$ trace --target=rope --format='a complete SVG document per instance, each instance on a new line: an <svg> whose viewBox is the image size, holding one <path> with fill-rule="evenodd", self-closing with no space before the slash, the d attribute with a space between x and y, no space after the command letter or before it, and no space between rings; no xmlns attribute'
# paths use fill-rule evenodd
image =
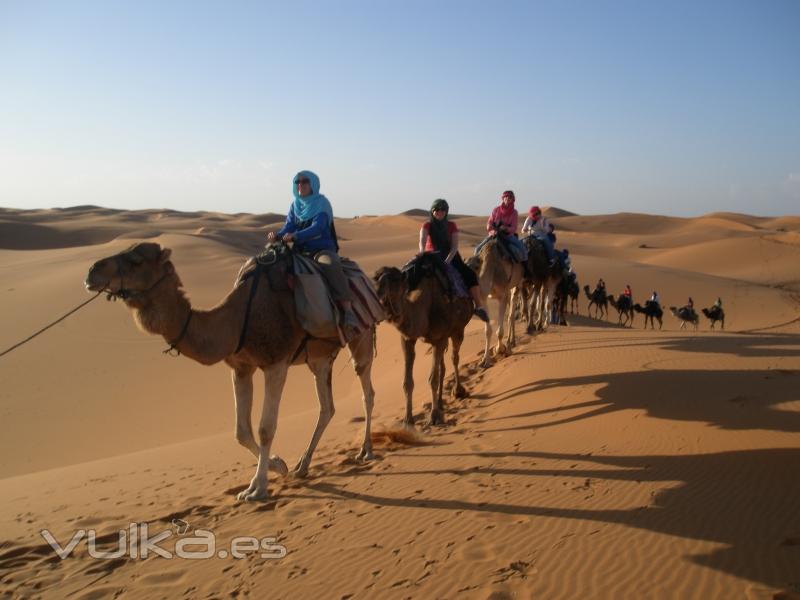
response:
<svg viewBox="0 0 800 600"><path fill-rule="evenodd" d="M48 329L59 323L78 310L93 301L103 293L103 289L94 296L88 300L80 304L65 314L55 321L47 325L25 339L12 346L0 353L0 357L4 356L19 347L30 341Z"/></svg>

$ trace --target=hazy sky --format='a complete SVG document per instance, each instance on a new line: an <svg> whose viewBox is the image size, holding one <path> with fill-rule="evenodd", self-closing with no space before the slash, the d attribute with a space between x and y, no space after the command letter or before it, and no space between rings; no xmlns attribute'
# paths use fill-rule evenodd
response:
<svg viewBox="0 0 800 600"><path fill-rule="evenodd" d="M45 2L0 0L0 207L45 207L90 204L124 208L167 207L183 210L285 212L291 199L291 176L299 169L315 170L338 216L400 212L445 196L456 213L487 214L505 188L515 189L521 210L531 204L554 205L581 213L632 211L679 215L728 210L758 214L800 214L800 1L560 1L546 2L329 1L303 4L292 2Z"/></svg>

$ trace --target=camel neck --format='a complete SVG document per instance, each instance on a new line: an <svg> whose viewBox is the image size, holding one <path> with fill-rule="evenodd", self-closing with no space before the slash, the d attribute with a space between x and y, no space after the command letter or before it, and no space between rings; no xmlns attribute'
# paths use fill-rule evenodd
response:
<svg viewBox="0 0 800 600"><path fill-rule="evenodd" d="M149 302L135 310L134 316L141 329L150 333L161 335L169 345L176 341L175 349L183 355L203 364L213 364L232 354L236 345L236 334L225 322L228 316L225 302L210 310L193 309L189 301L177 286L165 286L165 289L149 298ZM191 320L184 331L190 313Z"/></svg>

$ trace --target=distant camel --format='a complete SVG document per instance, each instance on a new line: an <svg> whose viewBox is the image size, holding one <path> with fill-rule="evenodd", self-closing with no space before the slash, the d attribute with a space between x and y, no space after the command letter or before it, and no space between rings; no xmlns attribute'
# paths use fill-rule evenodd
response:
<svg viewBox="0 0 800 600"><path fill-rule="evenodd" d="M713 330L717 321L721 322L721 329L725 330L724 329L725 315L724 311L721 307L713 306L710 308L705 308L701 309L703 314L708 318L711 322L710 328Z"/></svg>
<svg viewBox="0 0 800 600"><path fill-rule="evenodd" d="M288 470L283 460L269 454L276 430L279 404L289 368L293 364L306 363L314 374L320 411L310 443L294 469L295 475L306 476L315 449L334 412L331 380L333 363L340 349L339 340L311 338L302 328L296 314L294 295L288 286L286 262L278 251L263 272L265 281L256 288L258 275L247 277L250 272L259 273L262 265L252 258L240 269L234 289L215 307L207 311L192 308L170 258L171 250L156 243L139 243L122 252L97 261L89 271L84 285L91 291L107 291L110 296L119 297L132 312L135 322L143 331L163 336L172 349L206 366L223 361L231 367L236 407L236 439L258 459L257 469L248 487L237 496L239 500L255 501L268 499L268 469L285 475ZM360 380L366 417L364 439L358 458L366 460L373 458L370 429L374 395L371 380L375 326L371 326L348 343L355 370ZM253 388L252 377L257 368L264 372L265 390L257 444L254 438L251 422Z"/></svg>
<svg viewBox="0 0 800 600"><path fill-rule="evenodd" d="M513 262L499 247L500 242L494 237L483 245L478 255L471 256L465 263L478 274L480 292L484 301L490 296L498 301L499 307L497 334L496 356L508 354L515 343L514 318L514 312L511 300L523 277L523 267L521 263ZM485 368L491 366L491 341L493 332L491 323L485 323L485 348L483 358L480 365ZM508 313L508 329L507 340L503 341L506 313Z"/></svg>
<svg viewBox="0 0 800 600"><path fill-rule="evenodd" d="M699 321L698 313L692 309L688 309L686 306L679 309L673 306L669 307L672 314L681 321L680 329L684 329L687 322L693 324L695 332L697 330Z"/></svg>
<svg viewBox="0 0 800 600"><path fill-rule="evenodd" d="M431 255L423 255L418 268L426 270L414 290L410 290L409 274L394 267L381 267L374 276L377 287L377 292L389 320L400 332L405 365L403 387L406 399L405 425L413 428L412 399L414 386L413 371L416 340L421 338L433 348L432 366L429 379L432 395L430 425L444 424L443 385L445 371L444 360L448 340L452 340L452 358L455 381L452 391L453 397L463 397L467 395L459 379L459 352L464 336L464 328L472 317L473 303L470 298L451 297L433 271L437 267Z"/></svg>
<svg viewBox="0 0 800 600"><path fill-rule="evenodd" d="M531 235L524 238L523 242L528 250L528 260L526 264L526 272L518 289L520 299L523 307L523 312L527 322L527 333L532 334L535 330L543 331L550 322L551 306L555 302L558 288L563 276L563 268L558 260L551 264L547 257L543 243Z"/></svg>
<svg viewBox="0 0 800 600"><path fill-rule="evenodd" d="M618 312L618 324L625 326L629 324L633 328L634 310L630 298L623 295L616 299L613 294L608 294L608 301Z"/></svg>
<svg viewBox="0 0 800 600"><path fill-rule="evenodd" d="M584 285L583 289L589 301L587 311L590 317L592 316L592 306L595 306L595 318L601 318L604 313L607 320L608 318L608 300L605 291L600 289L596 289L590 293L589 285Z"/></svg>
<svg viewBox="0 0 800 600"><path fill-rule="evenodd" d="M658 303L648 300L643 308L640 304L636 303L633 308L636 312L645 314L645 325L644 323L645 330L649 319L652 329L654 329L654 319L659 320L659 329L661 329L663 325L663 311Z"/></svg>

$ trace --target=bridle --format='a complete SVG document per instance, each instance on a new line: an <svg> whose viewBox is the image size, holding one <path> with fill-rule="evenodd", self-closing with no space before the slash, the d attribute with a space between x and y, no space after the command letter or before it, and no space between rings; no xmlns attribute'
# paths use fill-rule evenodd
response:
<svg viewBox="0 0 800 600"><path fill-rule="evenodd" d="M106 292L108 301L120 299L123 301L127 301L147 295L165 280L172 273L168 270L149 287L143 290L132 290L124 287L125 266L122 257L123 252L114 256L120 279L120 286L118 290L112 291L108 289L110 279L102 288L99 293ZM173 341L168 341L169 347L162 352L171 356L179 356L180 352L176 347L185 336L194 312L190 306L188 315L178 336Z"/></svg>
<svg viewBox="0 0 800 600"><path fill-rule="evenodd" d="M395 321L400 319L401 312L395 307L390 294L387 293L385 297L381 299L381 302L388 310L390 321ZM387 273L383 273L377 282L380 288L381 281L389 274Z"/></svg>

